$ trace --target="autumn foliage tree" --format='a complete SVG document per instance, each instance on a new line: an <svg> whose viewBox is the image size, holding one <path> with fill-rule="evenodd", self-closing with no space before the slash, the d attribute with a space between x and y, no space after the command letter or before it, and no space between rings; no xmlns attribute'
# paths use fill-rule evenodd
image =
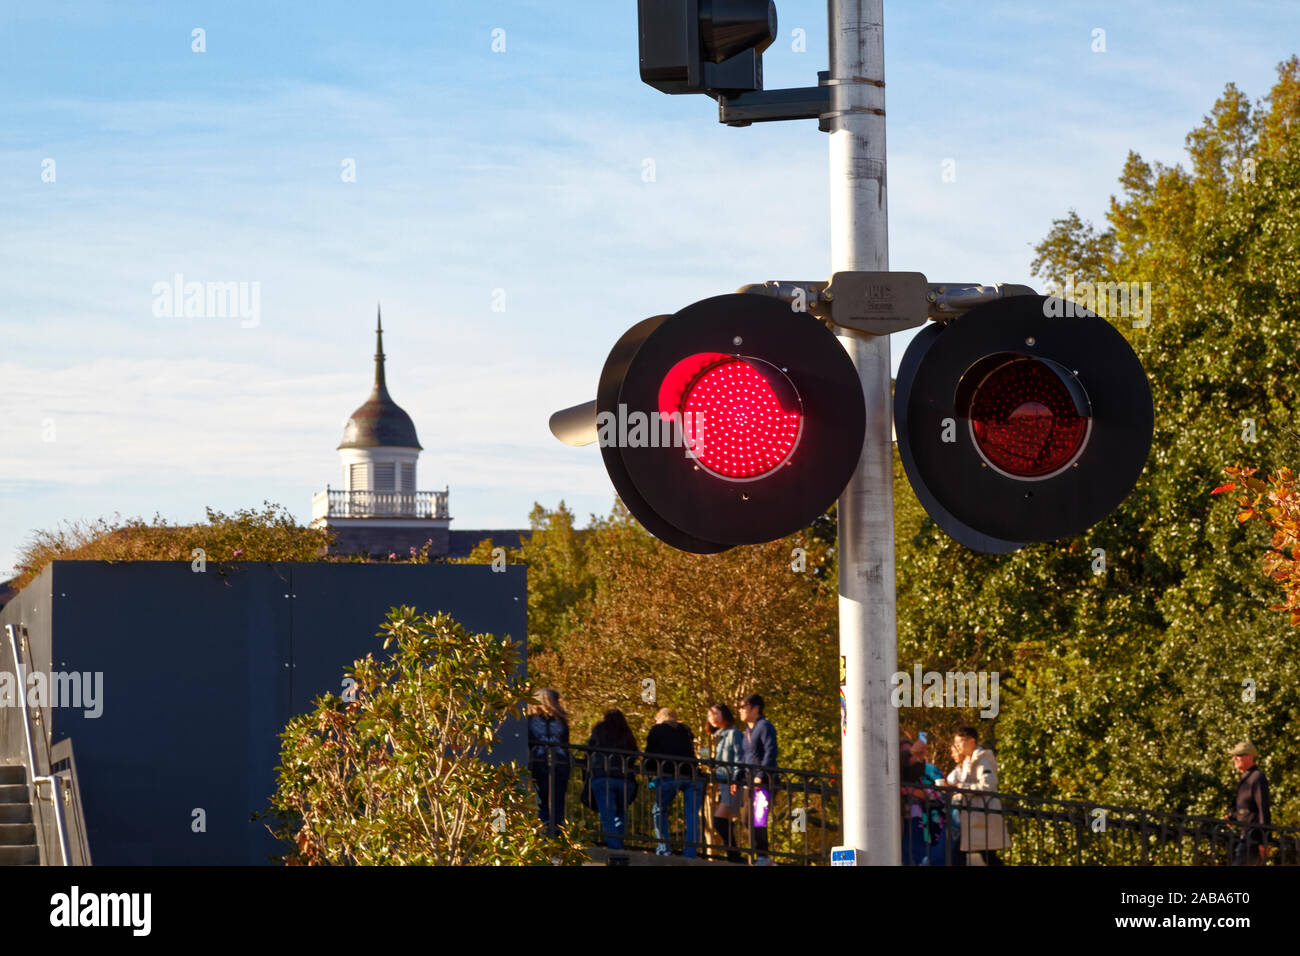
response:
<svg viewBox="0 0 1300 956"><path fill-rule="evenodd" d="M154 561L182 561L190 564L201 556L203 561L306 561L322 559L332 537L327 529L300 526L285 507L266 501L261 508L238 509L229 514L207 507L205 524L176 525L157 515L151 521L135 518L66 523L54 529L36 531L20 551L19 574L12 583L17 590L28 584L51 560Z"/></svg>
<svg viewBox="0 0 1300 956"><path fill-rule="evenodd" d="M621 708L642 740L658 707L671 706L702 740L708 705L719 700L732 706L741 694L761 692L779 729L782 762L786 765L827 769L838 762L837 633L831 546L822 528L763 545L740 547L711 556L679 552L649 535L618 502L607 518L592 518L588 529L574 530L572 513L561 502L557 510L533 509L533 533L507 559L527 565L529 578L529 671L533 684L550 684L561 689L577 739L610 707ZM492 558L486 543L467 560L486 563Z"/></svg>
<svg viewBox="0 0 1300 956"><path fill-rule="evenodd" d="M1291 626L1300 626L1300 487L1295 474L1289 469L1283 468L1266 480L1256 477L1257 469L1249 467L1230 467L1224 471L1235 480L1214 490L1214 494L1238 491L1235 499L1241 509L1237 515L1237 522L1261 521L1272 531L1271 542L1262 557L1262 569L1264 576L1279 585L1285 597L1284 603L1273 605L1269 609L1289 612Z"/></svg>

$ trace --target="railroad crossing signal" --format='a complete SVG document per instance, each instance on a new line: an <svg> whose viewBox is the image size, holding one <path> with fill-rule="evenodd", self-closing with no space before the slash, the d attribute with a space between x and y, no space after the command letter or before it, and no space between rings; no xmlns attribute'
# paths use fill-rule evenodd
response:
<svg viewBox="0 0 1300 956"><path fill-rule="evenodd" d="M902 359L895 384L894 413L899 454L912 487L928 513L946 533L972 549L996 553L1079 534L1111 512L1130 492L1145 466L1154 428L1152 399L1145 372L1128 342L1105 319L1072 304L1034 294L989 301L944 324L929 325L916 335Z"/></svg>
<svg viewBox="0 0 1300 956"><path fill-rule="evenodd" d="M1094 313L1018 286L929 285L921 273L837 273L829 283L767 283L698 302L674 314L647 318L624 333L605 362L594 402L555 414L551 431L573 445L599 441L607 473L628 510L654 535L682 550L705 554L780 538L806 526L841 494L856 465L864 441L865 407L858 376L831 327L893 331L926 323L903 356L894 389L895 432L903 468L922 506L944 532L971 549L997 554L1081 533L1113 510L1129 493L1146 463L1154 426L1151 394L1140 362L1121 334Z"/></svg>
<svg viewBox="0 0 1300 956"><path fill-rule="evenodd" d="M828 282L768 282L644 320L623 334L605 362L594 402L555 413L551 431L571 445L599 440L606 471L627 508L649 531L678 549L705 554L780 538L808 525L845 491L863 453L867 418L862 379L836 335L882 335L924 325L904 355L894 388L895 435L905 471L923 507L944 531L969 548L996 553L1080 533L1114 509L1131 490L1145 464L1153 430L1152 400L1141 363L1121 335L1097 315L1017 286L933 285L919 272L851 271L837 271ZM816 117L822 130L845 126L843 104L832 110L831 87L876 88L856 66L834 79L821 72L817 87L763 91L762 55L778 33L772 0L638 0L640 78L665 94L702 93L718 100L720 121L730 125ZM831 21L879 23L860 9L855 17L831 4ZM865 47L848 60L865 61Z"/></svg>
<svg viewBox="0 0 1300 956"><path fill-rule="evenodd" d="M626 331L611 351L600 376L595 404L556 413L551 431L565 438L567 416L582 418L577 444L597 439L608 474L627 509L653 534L679 549L703 554L778 539L806 527L837 498L857 465L865 430L865 404L856 369L831 331L821 321L774 298L755 294L730 294L702 300L675 313L648 318Z"/></svg>

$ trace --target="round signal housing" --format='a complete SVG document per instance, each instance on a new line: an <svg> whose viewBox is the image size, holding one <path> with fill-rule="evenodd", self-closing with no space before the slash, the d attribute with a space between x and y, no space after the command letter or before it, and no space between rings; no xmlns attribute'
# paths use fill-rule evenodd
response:
<svg viewBox="0 0 1300 956"><path fill-rule="evenodd" d="M919 501L942 530L972 549L1001 554L1032 542L1052 541L1081 533L1113 511L1133 489L1147 460L1154 428L1153 400L1143 367L1123 335L1104 318L1056 298L1026 294L988 302L952 320L920 329L902 358L895 386L894 409L900 459Z"/></svg>
<svg viewBox="0 0 1300 956"><path fill-rule="evenodd" d="M606 362L597 396L597 418L608 425L599 440L606 467L624 504L652 533L678 548L702 553L780 538L806 527L835 501L851 476L861 451L865 427L865 404L856 369L836 337L819 320L769 296L736 293L700 301L671 316L644 321L624 335ZM617 434L611 423L627 421L629 426ZM639 427L648 417L654 426Z"/></svg>

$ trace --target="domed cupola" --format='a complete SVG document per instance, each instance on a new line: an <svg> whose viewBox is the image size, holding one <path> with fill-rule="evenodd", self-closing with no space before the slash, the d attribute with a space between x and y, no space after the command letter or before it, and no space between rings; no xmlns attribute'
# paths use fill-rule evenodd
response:
<svg viewBox="0 0 1300 956"><path fill-rule="evenodd" d="M337 446L339 450L386 447L421 449L413 422L409 415L393 401L386 387L385 366L382 338L382 316L377 317L377 351L375 355L375 379L372 391L367 401L354 411L347 421L341 443Z"/></svg>
<svg viewBox="0 0 1300 956"><path fill-rule="evenodd" d="M369 397L348 419L337 451L342 467L342 487L327 486L313 495L311 527L331 531L330 553L404 559L422 552L432 557L446 557L452 550L447 485L441 490L419 490L417 470L422 449L411 417L393 401L387 390L381 314L377 318L374 385ZM466 554L479 540L472 531L463 550Z"/></svg>

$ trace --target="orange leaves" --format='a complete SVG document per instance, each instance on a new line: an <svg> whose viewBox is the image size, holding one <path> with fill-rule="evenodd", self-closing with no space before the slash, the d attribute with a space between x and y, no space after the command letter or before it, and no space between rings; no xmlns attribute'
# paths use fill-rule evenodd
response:
<svg viewBox="0 0 1300 956"><path fill-rule="evenodd" d="M1262 519L1273 531L1269 549L1262 558L1262 569L1266 578L1279 584L1286 595L1286 603L1270 606L1271 610L1290 611L1291 626L1300 626L1300 489L1294 472L1286 468L1279 469L1267 482L1255 477L1257 468L1225 468L1227 475L1242 482L1241 493L1234 497L1243 510L1237 514L1237 521L1243 524L1253 518ZM1237 490L1236 481L1215 488L1212 494Z"/></svg>

